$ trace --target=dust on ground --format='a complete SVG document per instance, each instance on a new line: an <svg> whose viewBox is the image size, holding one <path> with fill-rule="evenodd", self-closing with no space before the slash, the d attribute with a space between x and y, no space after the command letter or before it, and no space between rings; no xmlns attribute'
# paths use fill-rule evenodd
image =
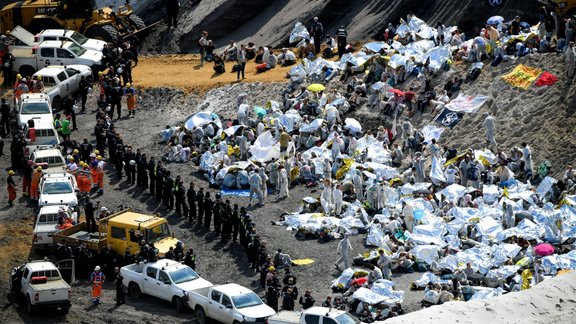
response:
<svg viewBox="0 0 576 324"><path fill-rule="evenodd" d="M173 54L171 55L153 55L140 57L137 67L133 71L133 83L139 87L145 88L168 87L182 89L185 93L189 93L193 92L202 94L207 90L238 82L243 83L259 81L264 83L273 82L281 82L286 80L286 75L290 70L291 67L277 67L262 73L256 73L255 63L251 62L247 62L245 70L245 79L241 81L237 81L237 76L236 72L231 73L233 65L237 62L226 62L226 72L222 74L215 74L212 68L213 62L206 62L201 67L199 55L195 54L179 55Z"/></svg>

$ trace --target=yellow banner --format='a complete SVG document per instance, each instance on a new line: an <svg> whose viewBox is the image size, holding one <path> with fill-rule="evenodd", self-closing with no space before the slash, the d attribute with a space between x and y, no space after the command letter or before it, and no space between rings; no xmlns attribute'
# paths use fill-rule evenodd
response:
<svg viewBox="0 0 576 324"><path fill-rule="evenodd" d="M503 77L503 79L512 85L521 88L525 90L529 88L532 84L539 76L542 72L542 70L530 67L520 64L511 72Z"/></svg>

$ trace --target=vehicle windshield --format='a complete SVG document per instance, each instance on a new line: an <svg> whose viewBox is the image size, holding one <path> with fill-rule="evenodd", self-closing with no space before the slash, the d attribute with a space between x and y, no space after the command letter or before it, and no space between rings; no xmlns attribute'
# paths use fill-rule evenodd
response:
<svg viewBox="0 0 576 324"><path fill-rule="evenodd" d="M342 324L356 324L361 322L356 318L347 313L345 313L340 315L335 318L337 323Z"/></svg>
<svg viewBox="0 0 576 324"><path fill-rule="evenodd" d="M29 102L31 103L26 103L22 105L21 114L25 115L30 114L51 114L51 111L49 106L47 102Z"/></svg>
<svg viewBox="0 0 576 324"><path fill-rule="evenodd" d="M147 229L146 232L147 240L148 244L157 242L163 239L171 236L170 233L167 222L163 224L159 225L151 229Z"/></svg>
<svg viewBox="0 0 576 324"><path fill-rule="evenodd" d="M77 32L73 32L73 33L71 36L71 38L77 42L77 43L82 45L86 43L88 40L88 38L81 34Z"/></svg>
<svg viewBox="0 0 576 324"><path fill-rule="evenodd" d="M250 307L257 306L263 304L263 303L260 297L254 293L248 293L246 294L239 295L235 296L232 296L232 300L234 305L235 305L236 309L240 309Z"/></svg>
<svg viewBox="0 0 576 324"><path fill-rule="evenodd" d="M43 189L43 194L68 194L73 192L72 185L68 182L48 182L44 184Z"/></svg>
<svg viewBox="0 0 576 324"><path fill-rule="evenodd" d="M70 43L72 44L68 47L68 51L69 50L74 53L77 57L82 56L87 50L80 46L74 43Z"/></svg>
<svg viewBox="0 0 576 324"><path fill-rule="evenodd" d="M199 275L194 271L191 268L185 267L169 273L169 275L174 283L178 284L195 280L199 278Z"/></svg>

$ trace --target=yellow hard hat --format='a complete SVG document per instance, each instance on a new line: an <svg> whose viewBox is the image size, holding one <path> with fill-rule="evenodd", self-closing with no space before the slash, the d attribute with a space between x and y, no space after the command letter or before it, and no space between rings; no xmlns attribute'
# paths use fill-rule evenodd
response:
<svg viewBox="0 0 576 324"><path fill-rule="evenodd" d="M99 150L94 150L93 153L97 155L99 155Z"/></svg>
<svg viewBox="0 0 576 324"><path fill-rule="evenodd" d="M79 150L78 149L74 149L73 152L75 154L79 153Z"/></svg>
<svg viewBox="0 0 576 324"><path fill-rule="evenodd" d="M42 76L38 75L40 76L37 76L37 80L42 80Z"/></svg>
<svg viewBox="0 0 576 324"><path fill-rule="evenodd" d="M126 83L125 87L129 88L130 86L131 88L131 84L130 83Z"/></svg>
<svg viewBox="0 0 576 324"><path fill-rule="evenodd" d="M17 80L23 79L22 78L21 74L17 74L16 77Z"/></svg>
<svg viewBox="0 0 576 324"><path fill-rule="evenodd" d="M276 270L274 266L271 266L267 268L269 269L267 270L271 271L275 271Z"/></svg>
<svg viewBox="0 0 576 324"><path fill-rule="evenodd" d="M9 175L13 175L16 173L12 170L9 170L8 173Z"/></svg>
<svg viewBox="0 0 576 324"><path fill-rule="evenodd" d="M104 74L104 72L103 71L99 71L98 74L100 76Z"/></svg>
<svg viewBox="0 0 576 324"><path fill-rule="evenodd" d="M99 160L103 159L102 158L102 156L98 155L96 158Z"/></svg>
<svg viewBox="0 0 576 324"><path fill-rule="evenodd" d="M70 161L74 161L74 159L72 156L70 157L69 158Z"/></svg>
<svg viewBox="0 0 576 324"><path fill-rule="evenodd" d="M42 171L42 167L40 166L39 165L36 169L36 171Z"/></svg>

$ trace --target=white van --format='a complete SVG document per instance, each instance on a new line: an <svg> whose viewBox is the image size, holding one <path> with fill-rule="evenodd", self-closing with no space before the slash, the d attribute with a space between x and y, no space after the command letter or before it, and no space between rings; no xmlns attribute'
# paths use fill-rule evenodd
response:
<svg viewBox="0 0 576 324"><path fill-rule="evenodd" d="M30 156L31 152L33 152L42 147L51 147L60 144L59 136L57 132L54 127L54 122L53 124L52 118L33 118L35 126L35 140L31 139L29 135L28 127L27 123L24 127L24 131L25 137L28 143L26 147L24 152L24 156Z"/></svg>

